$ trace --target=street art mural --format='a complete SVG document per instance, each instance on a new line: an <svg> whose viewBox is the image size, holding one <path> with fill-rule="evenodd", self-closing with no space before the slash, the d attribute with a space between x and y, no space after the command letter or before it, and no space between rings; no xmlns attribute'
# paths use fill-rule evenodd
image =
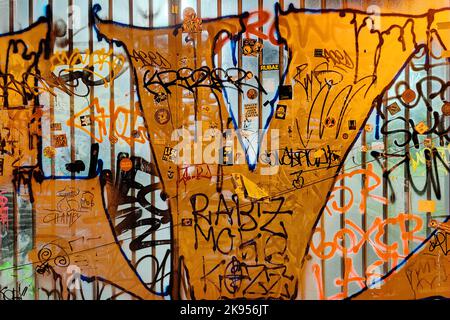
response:
<svg viewBox="0 0 450 320"><path fill-rule="evenodd" d="M183 300L218 299L413 299L450 298L449 222L450 90L450 3L446 1L313 1L223 0L213 1L91 0L43 1L1 0L0 69L0 300L88 300L111 299Z"/></svg>

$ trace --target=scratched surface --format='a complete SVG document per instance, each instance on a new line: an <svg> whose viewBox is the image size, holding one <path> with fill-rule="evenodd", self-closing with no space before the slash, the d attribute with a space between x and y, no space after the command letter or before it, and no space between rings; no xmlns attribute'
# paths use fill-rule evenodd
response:
<svg viewBox="0 0 450 320"><path fill-rule="evenodd" d="M166 0L64 0L0 0L0 300L137 299L419 299L450 296L449 222L450 91L449 87L450 5L449 1L372 1Z"/></svg>

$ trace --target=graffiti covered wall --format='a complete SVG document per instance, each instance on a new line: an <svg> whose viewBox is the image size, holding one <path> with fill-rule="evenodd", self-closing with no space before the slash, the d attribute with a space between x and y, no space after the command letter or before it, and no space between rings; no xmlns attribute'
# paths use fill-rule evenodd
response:
<svg viewBox="0 0 450 320"><path fill-rule="evenodd" d="M329 0L325 1L211 0L63 0L2 0L0 28L0 300L199 299L415 299L450 296L449 225L450 89L450 3L446 1L369 1Z"/></svg>

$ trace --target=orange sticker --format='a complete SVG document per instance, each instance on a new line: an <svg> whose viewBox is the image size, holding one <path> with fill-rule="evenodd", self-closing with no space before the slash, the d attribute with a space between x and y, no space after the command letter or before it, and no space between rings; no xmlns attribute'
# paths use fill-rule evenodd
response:
<svg viewBox="0 0 450 320"><path fill-rule="evenodd" d="M120 161L120 166L121 170L125 171L126 172L130 171L132 169L133 165L132 161L128 158L125 158Z"/></svg>
<svg viewBox="0 0 450 320"><path fill-rule="evenodd" d="M423 122L418 123L415 127L416 131L420 134L423 134L429 129L427 125L422 121Z"/></svg>
<svg viewBox="0 0 450 320"><path fill-rule="evenodd" d="M450 102L445 102L442 107L441 110L443 114L443 115L448 116L450 116Z"/></svg>
<svg viewBox="0 0 450 320"><path fill-rule="evenodd" d="M369 124L366 124L365 127L365 131L369 133L373 131L373 125Z"/></svg>
<svg viewBox="0 0 450 320"><path fill-rule="evenodd" d="M321 158L325 153L323 149L320 149L314 152L314 158Z"/></svg>
<svg viewBox="0 0 450 320"><path fill-rule="evenodd" d="M402 96L401 96L403 101L408 104L414 101L416 97L416 93L412 90L410 89L408 89L403 92Z"/></svg>
<svg viewBox="0 0 450 320"><path fill-rule="evenodd" d="M435 212L436 210L436 208L435 201L431 200L418 200L418 211L423 212Z"/></svg>
<svg viewBox="0 0 450 320"><path fill-rule="evenodd" d="M48 146L44 148L43 153L45 157L50 158L54 158L56 154L56 150L55 148L51 146Z"/></svg>

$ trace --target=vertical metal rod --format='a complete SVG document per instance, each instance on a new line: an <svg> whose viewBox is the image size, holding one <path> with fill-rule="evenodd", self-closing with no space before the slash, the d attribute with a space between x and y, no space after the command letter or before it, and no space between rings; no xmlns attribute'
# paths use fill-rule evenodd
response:
<svg viewBox="0 0 450 320"><path fill-rule="evenodd" d="M54 97L50 94L49 98L50 100L50 125L55 122L55 102L57 102L57 97L58 96ZM51 171L52 177L55 177L56 173L56 158L52 156L51 161ZM53 299L57 300L58 297L55 288L56 290L56 280L53 279L53 283L52 284L54 292ZM54 135L52 130L50 130L51 146L53 147L55 143L54 139ZM55 46L56 41L56 37L51 37L52 40L50 44L51 46ZM52 203L56 203L56 196L54 193L51 195ZM52 234L55 234L56 230L56 227L53 223L51 227ZM53 0L49 0L48 4L49 4L50 7L52 11L53 9ZM56 49L52 47L52 52Z"/></svg>
<svg viewBox="0 0 450 320"><path fill-rule="evenodd" d="M36 213L34 205L32 205L32 239L31 237L32 244L32 248L35 249L36 247ZM34 270L34 267L33 269L34 291L34 298L35 300L39 300L39 291L38 278L37 274ZM30 26L33 22L34 8L33 0L28 0L28 23Z"/></svg>
<svg viewBox="0 0 450 320"><path fill-rule="evenodd" d="M75 28L74 21L74 13L72 9L75 0L68 0L68 13L73 16L68 16L68 24L67 22L68 30L68 52L69 50L68 56L72 56L74 49L74 26ZM75 127L73 124L70 128L70 160L73 164L76 160L76 146ZM75 111L75 95L71 94L70 97L70 119L74 119ZM71 179L72 177L71 183L73 184L76 176L76 172L71 172ZM75 300L77 299L77 293L75 289L71 291ZM71 87L74 88L74 82L72 79L71 83ZM74 235L73 230L71 235Z"/></svg>
<svg viewBox="0 0 450 320"><path fill-rule="evenodd" d="M346 260L346 252L345 254L346 246L346 241L345 237L341 240L342 242L343 254L341 260L341 278L343 279L345 278L346 266L345 262ZM340 204L342 208L345 204L345 193L344 189L345 185L345 177L340 180L341 191L340 192ZM346 213L342 212L340 216L340 230L345 229L346 223L345 224L346 217ZM346 290L345 289L346 284L344 282L341 287L341 291L343 294ZM344 10L347 8L347 1L345 0L344 0L342 4ZM343 165L340 174L344 174L345 172L345 165ZM325 278L324 281L324 288L326 287L325 284Z"/></svg>
<svg viewBox="0 0 450 320"><path fill-rule="evenodd" d="M176 300L180 300L179 283L180 272L179 267L179 250L180 228L177 227L179 222L178 207L178 196L175 200L176 204L176 209L171 208L172 213L174 213L172 221L172 227L176 228L176 232L172 232L175 237L172 242L173 243L172 250L172 276L174 280L172 283L172 299ZM179 11L180 5L180 0L172 0L168 1L169 9L169 25L173 25L177 24L180 19L180 15ZM176 39L171 41L172 37L169 36L169 46L175 49L177 53L180 47L182 35L180 32ZM172 7L177 7L176 13L172 13ZM177 98L178 96L178 89L177 91ZM178 115L176 118L178 119Z"/></svg>
<svg viewBox="0 0 450 320"><path fill-rule="evenodd" d="M74 35L73 30L74 26L73 22L74 18L72 15L72 18L69 17L68 26L68 46L69 46L68 50L69 52L68 56L72 56L74 48L73 39ZM74 163L76 159L75 158L76 154L75 133L75 126L70 126L70 146L71 162ZM70 94L70 119L74 119L75 101L75 96ZM68 0L69 10L70 13L70 8L74 5L74 0ZM72 179L75 178L75 172L72 172L71 175ZM71 88L73 88L74 82L72 79L71 84ZM73 15L73 11L72 14Z"/></svg>
<svg viewBox="0 0 450 320"><path fill-rule="evenodd" d="M114 101L115 97L115 83L113 78L110 83L109 107L110 121L109 133L110 141L110 163L113 183L116 179L116 169L115 146L115 138L114 134L115 122L113 117L115 110L115 105ZM108 5L108 19L113 21L113 0L109 0ZM112 66L114 61L114 47L113 43L109 43L109 52L111 53L110 60L110 66ZM113 285L111 289L112 295L112 300L116 300L115 295L116 297L116 289ZM114 226L116 225L115 220L116 220L115 216L112 217Z"/></svg>
<svg viewBox="0 0 450 320"><path fill-rule="evenodd" d="M134 72L133 67L131 61L130 62L129 75L130 73L129 92L130 96L129 97L130 119L130 151L131 157L135 157L135 140L134 136L135 122L135 108L134 103L135 105L134 76ZM133 26L134 21L133 16L134 7L133 4L133 0L128 0L129 6L129 25ZM136 259L136 251L133 250L131 253L131 260L133 265L135 265ZM131 229L131 236L133 242L136 236L136 228ZM131 190L131 196L134 197L135 195L135 190L133 187ZM134 211L135 204L132 203L131 206ZM133 30L131 35L133 38Z"/></svg>
<svg viewBox="0 0 450 320"><path fill-rule="evenodd" d="M148 10L149 14L148 15L149 19L148 24L149 28L153 28L153 0L149 0L148 3ZM152 259L151 272L151 278L153 282L156 277L156 273L157 265L155 259ZM156 206L156 199L155 192L151 192L151 201L152 205ZM151 253L153 257L156 257L156 246L152 246L151 249ZM150 149L150 158L152 163L155 163L154 155ZM150 180L152 185L153 184L154 184L156 179L154 175L151 175ZM153 241L156 240L156 232L152 232L151 238ZM155 215L152 211L151 215L152 219L155 218ZM152 37L152 41L154 41L154 38ZM154 45L154 43L151 44Z"/></svg>
<svg viewBox="0 0 450 320"><path fill-rule="evenodd" d="M412 237L409 233L410 229L410 218L411 210L410 188L409 181L407 173L407 170L404 170L404 200L405 212L408 216L406 223L406 231L408 234L408 249L407 253L409 253L410 247L412 241ZM405 108L405 118L406 120L404 128L405 130L409 131L409 126L410 112L409 108ZM405 80L409 88L410 82L410 63L406 66L405 73Z"/></svg>
<svg viewBox="0 0 450 320"><path fill-rule="evenodd" d="M426 100L428 104L432 105L432 101L430 98L432 91L432 83L429 79L433 76L432 66L433 58L430 52L432 49L431 39L431 34L427 34L427 45L426 60L425 64L427 68L427 78L426 85L427 83L426 92L427 90L426 96ZM431 218L431 212L426 212L426 237L431 233L431 229L429 225ZM432 186L431 181L428 181L426 193L428 201L431 200L432 194L432 189L431 191ZM431 112L427 112L427 127L430 128L432 127L432 119ZM431 132L427 134L427 139L432 139L432 134ZM428 164L425 165L428 166ZM425 178L428 179L428 177ZM439 179L439 177L436 178Z"/></svg>
<svg viewBox="0 0 450 320"><path fill-rule="evenodd" d="M367 153L369 149L367 145L367 140L366 131L364 128L362 135L362 146L366 148L367 152L362 152L361 156L361 160L362 168L365 173L367 158ZM368 261L367 263L368 253L367 241L363 242L362 261L362 274L361 276L365 278L367 267ZM362 217L362 229L365 233L367 229L367 197L365 193L364 194L365 199L364 200L365 205ZM361 181L363 191L365 187L366 189L367 177L363 172ZM365 10L370 3L368 0L364 1L362 10Z"/></svg>
<svg viewBox="0 0 450 320"><path fill-rule="evenodd" d="M93 54L94 50L93 39L94 38L93 31L94 24L93 17L90 13L88 19L88 25L89 41L88 45L89 51L89 65L94 69L93 58ZM95 116L95 109L90 107L90 124L91 140L90 138L91 147L95 142L95 120L94 122ZM98 281L94 281L92 287L93 299L97 300L98 290L98 286L97 285ZM90 94L89 98L90 105L95 98L95 86L90 86ZM93 4L93 0L88 0L88 10L91 11ZM91 80L95 80L93 74L91 74Z"/></svg>
<svg viewBox="0 0 450 320"><path fill-rule="evenodd" d="M241 91L238 91L238 128L241 129L242 127L242 95ZM238 55L238 67L240 71L242 68L242 39L239 39L239 44L237 45ZM238 14L241 15L242 13L242 0L237 0L238 4Z"/></svg>
<svg viewBox="0 0 450 320"><path fill-rule="evenodd" d="M258 93L258 130L259 130L263 129L262 128L262 110L263 112L262 103L262 94L260 90ZM259 52L258 59L258 75L259 81L263 82L263 77L261 69L261 67L263 63L263 53L264 49ZM262 21L263 1L264 0L258 0L258 17L259 21ZM258 27L258 31L262 33L263 31L263 26ZM260 136L259 131L258 132L258 144L260 144L261 140ZM258 42L262 45L264 41L260 38L258 38Z"/></svg>
<svg viewBox="0 0 450 320"><path fill-rule="evenodd" d="M383 182L382 187L383 196L385 199L389 199L388 179L383 178ZM385 221L389 218L388 204L383 204L382 220ZM388 247L389 238L388 234L389 230L388 226L385 226L386 230L383 234L383 243ZM385 154L383 157L383 171L388 170L388 156ZM384 134L383 138L384 150L387 150L389 146L388 136ZM389 261L386 261L383 265L383 273L387 273L389 269ZM389 98L387 90L382 100L386 104ZM388 121L388 113L385 105L384 112L385 121ZM388 126L387 124L384 125L387 131ZM366 231L366 229L363 230Z"/></svg>
<svg viewBox="0 0 450 320"><path fill-rule="evenodd" d="M14 268L13 273L15 281L15 288L17 292L19 285L18 274L18 270L17 270L19 262L19 247L18 239L20 228L19 221L18 198L18 192L14 189L12 194L13 202L13 261L13 266ZM14 0L9 0L9 32L14 32Z"/></svg>

